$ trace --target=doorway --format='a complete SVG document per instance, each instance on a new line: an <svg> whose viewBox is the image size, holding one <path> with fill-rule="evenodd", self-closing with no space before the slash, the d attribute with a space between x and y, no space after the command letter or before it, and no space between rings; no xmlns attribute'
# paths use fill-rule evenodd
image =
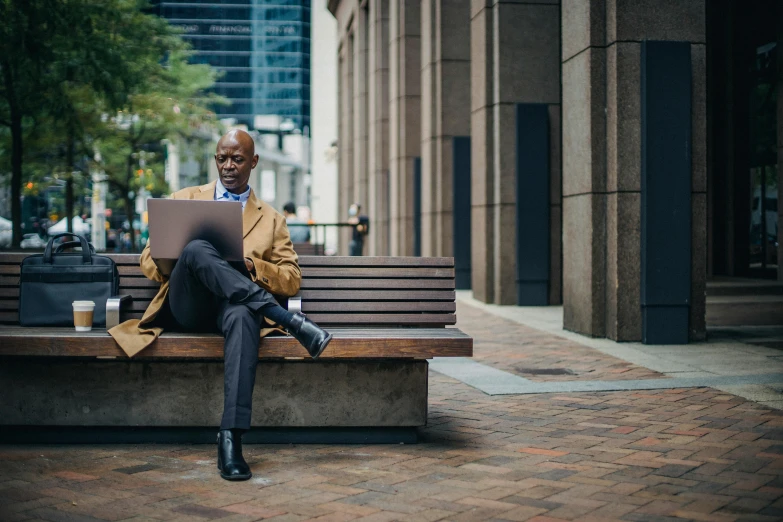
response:
<svg viewBox="0 0 783 522"><path fill-rule="evenodd" d="M780 232L778 228L778 203L780 192L778 180L778 135L780 128L776 98L780 52L778 20L783 13L783 8L778 0L759 0L752 2L740 2L733 0L715 0L707 3L708 59L708 137L710 156L708 165L709 201L708 218L710 248L709 255L709 272L711 276L727 276L760 279L777 279Z"/></svg>

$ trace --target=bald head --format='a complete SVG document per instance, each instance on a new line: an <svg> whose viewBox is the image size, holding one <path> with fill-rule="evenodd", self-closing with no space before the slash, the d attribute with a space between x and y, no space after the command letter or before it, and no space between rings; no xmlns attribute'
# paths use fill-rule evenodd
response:
<svg viewBox="0 0 783 522"><path fill-rule="evenodd" d="M258 158L254 150L254 142L251 136L243 130L236 129L230 131L223 136L217 144L215 158L221 183L229 192L240 194L247 190L247 185L252 169L256 167Z"/></svg>
<svg viewBox="0 0 783 522"><path fill-rule="evenodd" d="M233 129L221 137L217 145L217 150L221 149L221 145L239 145L246 148L250 153L251 157L254 153L254 142L250 134L243 130L239 129Z"/></svg>

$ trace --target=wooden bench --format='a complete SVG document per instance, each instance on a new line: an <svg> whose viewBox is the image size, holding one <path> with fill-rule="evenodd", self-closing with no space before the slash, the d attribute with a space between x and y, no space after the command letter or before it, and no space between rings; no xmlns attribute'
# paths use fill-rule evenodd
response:
<svg viewBox="0 0 783 522"><path fill-rule="evenodd" d="M311 361L302 347L290 336L267 337L262 340L254 400L253 425L262 428L247 435L250 442L334 441L351 442L415 441L417 427L427 423L427 358L472 356L472 339L456 328L453 258L353 257L302 256L301 310L335 335L319 361ZM133 441L182 439L211 442L222 410L222 337L212 334L165 333L154 344L130 361L103 328L80 334L69 328L34 328L18 326L19 264L27 254L0 252L0 398L0 440L68 440ZM138 265L138 255L112 254L121 275L120 293L133 296L121 312L121 319L140 318L159 286L144 278Z"/></svg>
<svg viewBox="0 0 783 522"><path fill-rule="evenodd" d="M293 243L294 251L300 256L306 256L325 255L325 245L307 242L299 242Z"/></svg>

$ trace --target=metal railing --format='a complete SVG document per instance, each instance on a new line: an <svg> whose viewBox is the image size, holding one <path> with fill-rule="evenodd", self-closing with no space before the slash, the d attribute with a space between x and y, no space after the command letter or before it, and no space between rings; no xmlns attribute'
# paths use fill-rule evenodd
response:
<svg viewBox="0 0 783 522"><path fill-rule="evenodd" d="M308 227L311 231L311 237L309 242L316 245L320 245L322 250L325 245L327 227L335 227L338 229L358 226L355 224L343 222L341 223L288 223L288 228L297 227Z"/></svg>

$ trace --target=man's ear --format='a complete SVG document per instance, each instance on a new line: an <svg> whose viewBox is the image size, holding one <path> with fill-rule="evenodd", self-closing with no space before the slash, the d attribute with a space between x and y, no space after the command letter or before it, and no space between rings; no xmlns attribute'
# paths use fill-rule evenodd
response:
<svg viewBox="0 0 783 522"><path fill-rule="evenodd" d="M255 154L253 158L253 161L251 169L256 167L259 160L259 158L258 154Z"/></svg>

